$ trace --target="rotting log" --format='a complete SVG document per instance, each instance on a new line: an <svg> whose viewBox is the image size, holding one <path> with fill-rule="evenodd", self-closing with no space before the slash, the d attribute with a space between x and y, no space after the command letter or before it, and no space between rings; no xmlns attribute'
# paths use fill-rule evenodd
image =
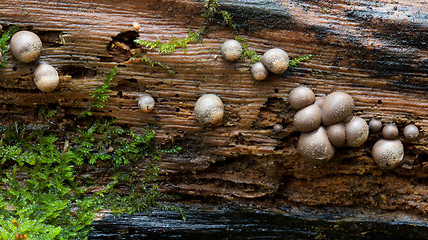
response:
<svg viewBox="0 0 428 240"><path fill-rule="evenodd" d="M46 107L58 109L57 119L70 119L81 112L90 102L90 92L102 83L109 69L119 63L119 71L112 84L108 106L96 111L94 115L118 118L117 124L130 126L135 132L143 134L147 126L156 131L156 143L181 146L184 150L178 154L169 156L162 161L162 190L187 197L213 199L219 197L238 202L244 199L262 207L274 205L357 206L372 209L396 210L419 214L428 214L428 96L428 64L427 31L428 4L424 1L372 1L366 0L296 1L268 0L218 1L221 9L231 13L240 35L248 39L248 46L260 54L273 47L279 47L287 51L292 58L312 53L312 58L280 75L271 75L267 81L256 82L250 77L248 60L235 63L225 62L219 55L219 44L233 36L230 29L219 24L211 25L203 43L189 44L187 51L180 49L170 54L160 54L155 51L147 51L146 57L170 65L177 74L169 75L165 69L144 63L124 63L132 55L126 48L138 48L131 41L136 38L166 41L174 37L187 37L188 29L196 30L202 25L203 1L189 0L164 1L108 0L94 0L88 1L62 0L52 1L11 0L0 2L0 22L3 26L14 25L34 31L42 38L44 48L38 62L47 62L58 68L61 83L58 89L50 93L41 93L34 85L31 74L37 63L23 64L10 57L6 67L0 70L0 117L2 126L18 121L31 125L41 121L40 108ZM401 131L406 124L414 122L421 132L417 141L405 141L405 165L392 170L381 170L371 159L371 147L380 136L372 134L362 147L340 149L330 163L316 166L305 162L296 151L298 133L292 131L292 111L287 102L288 91L299 85L309 86L319 97L336 90L348 92L355 100L355 114L367 120L376 117L385 123L395 122ZM221 126L209 128L200 127L192 113L195 101L204 93L216 93L225 103L225 117ZM141 93L150 93L156 100L155 109L150 113L142 113L138 108L136 100ZM272 125L281 123L285 129L279 136L272 133ZM141 25L138 33L132 27L133 21Z"/></svg>

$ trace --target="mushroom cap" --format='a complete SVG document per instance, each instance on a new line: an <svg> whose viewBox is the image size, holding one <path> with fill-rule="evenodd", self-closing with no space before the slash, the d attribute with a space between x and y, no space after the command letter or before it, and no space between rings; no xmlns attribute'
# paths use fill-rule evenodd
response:
<svg viewBox="0 0 428 240"><path fill-rule="evenodd" d="M327 129L327 134L330 141L333 145L337 147L341 147L346 146L346 137L345 124L341 122L328 126Z"/></svg>
<svg viewBox="0 0 428 240"><path fill-rule="evenodd" d="M397 139L399 134L399 132L397 126L395 124L391 123L384 126L382 130L382 134L385 139Z"/></svg>
<svg viewBox="0 0 428 240"><path fill-rule="evenodd" d="M297 87L292 90L289 94L288 100L291 107L294 109L298 110L310 105L314 103L315 101L315 95L313 91L310 88L301 86L302 87Z"/></svg>
<svg viewBox="0 0 428 240"><path fill-rule="evenodd" d="M280 124L276 124L273 126L273 130L275 133L279 133L284 129L282 125Z"/></svg>
<svg viewBox="0 0 428 240"><path fill-rule="evenodd" d="M13 35L10 41L10 48L12 53L15 58L21 62L26 63L32 62L36 60L40 55L42 47L42 43L39 37L35 33L28 31L19 31Z"/></svg>
<svg viewBox="0 0 428 240"><path fill-rule="evenodd" d="M419 131L417 127L413 124L409 124L411 125L408 125L404 128L403 133L404 137L408 140L413 140L417 139L418 135L419 135Z"/></svg>
<svg viewBox="0 0 428 240"><path fill-rule="evenodd" d="M370 132L371 131L375 133L380 132L382 128L382 122L380 120L372 119L371 119L369 123Z"/></svg>
<svg viewBox="0 0 428 240"><path fill-rule="evenodd" d="M200 124L207 125L213 125L218 124L222 120L224 113L224 106L222 100L217 96L213 94L203 94L197 101L195 105L194 112L196 118Z"/></svg>
<svg viewBox="0 0 428 240"><path fill-rule="evenodd" d="M37 66L34 71L33 76L34 81L37 88L42 91L45 92L49 92L54 90L59 84L59 77L57 72L55 68L49 64L43 63Z"/></svg>
<svg viewBox="0 0 428 240"><path fill-rule="evenodd" d="M233 62L239 60L242 54L243 50L241 45L237 40L229 39L230 40L226 40L224 43L220 45L220 52L223 58L229 61Z"/></svg>
<svg viewBox="0 0 428 240"><path fill-rule="evenodd" d="M365 120L359 117L353 117L352 120L345 124L346 137L347 145L351 146L352 147L358 147L360 146L367 140L369 132L369 128L368 125Z"/></svg>
<svg viewBox="0 0 428 240"><path fill-rule="evenodd" d="M337 91L330 94L326 96L323 103L322 112L322 123L326 126L339 122L343 121L345 119L350 115L351 115L354 108L354 101L350 95L346 93Z"/></svg>
<svg viewBox="0 0 428 240"><path fill-rule="evenodd" d="M313 104L311 105L306 107L300 110L294 115L294 119L293 126L296 131L305 132L309 132L314 130L318 128L321 124L321 110L318 105Z"/></svg>
<svg viewBox="0 0 428 240"><path fill-rule="evenodd" d="M147 94L143 94L138 100L138 105L141 111L146 112L150 112L154 109L155 101L153 97L151 95Z"/></svg>
<svg viewBox="0 0 428 240"><path fill-rule="evenodd" d="M251 68L251 72L252 76L255 80L262 80L266 79L269 73L267 69L265 67L261 62L256 62L258 63L253 64Z"/></svg>
<svg viewBox="0 0 428 240"><path fill-rule="evenodd" d="M262 57L261 56L261 61L266 68L271 72L275 74L281 74L287 70L289 62L289 58L287 53L283 50L278 48L273 48L275 49L271 49L264 53Z"/></svg>
<svg viewBox="0 0 428 240"><path fill-rule="evenodd" d="M403 163L404 151L403 143L399 140L393 140L379 139L374 145L372 151L372 156L375 162L382 168L387 169L391 169L397 167Z"/></svg>
<svg viewBox="0 0 428 240"><path fill-rule="evenodd" d="M324 163L328 161L334 156L335 150L333 146L330 142L328 138L327 133L324 127L320 127L312 132L306 133L302 133L299 138L297 146L298 150L302 157L303 157L308 161L317 164Z"/></svg>

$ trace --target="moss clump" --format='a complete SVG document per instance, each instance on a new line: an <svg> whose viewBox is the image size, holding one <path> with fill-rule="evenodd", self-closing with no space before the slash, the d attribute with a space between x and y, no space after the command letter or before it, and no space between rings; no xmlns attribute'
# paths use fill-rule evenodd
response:
<svg viewBox="0 0 428 240"><path fill-rule="evenodd" d="M75 121L76 125L68 126L75 129L67 135L52 123L43 125L27 126L16 124L6 127L0 127L0 158L2 167L0 171L0 239L41 239L85 239L90 229L95 213L101 209L109 209L118 214L150 211L153 207L180 211L185 219L181 209L160 204L159 200L169 196L157 192L158 162L163 155L176 153L182 149L177 147L158 149L151 143L155 133L147 129L145 134L140 136L128 129L116 126L114 119L98 118L91 117L93 108L102 108L108 99L109 87L117 72L116 66L108 74L103 84L91 93L93 100L87 109ZM105 182L99 183L90 176L84 177L85 170L92 167L100 167L107 170ZM42 108L42 115L47 120L55 115L56 111L47 112ZM143 175L135 173L132 169L142 169L141 162L146 162ZM117 186L127 186L127 194L118 190Z"/></svg>
<svg viewBox="0 0 428 240"><path fill-rule="evenodd" d="M179 147L167 149L157 149L150 143L154 136L154 132L147 130L146 134L142 136L136 135L131 131L113 125L114 120L95 120L92 125L77 132L72 141L68 141L65 136L55 134L55 130L48 126L35 126L31 128L18 125L1 129L0 134L5 137L0 141L1 176L0 207L0 238L5 239L14 239L17 233L27 235L32 239L84 239L91 228L90 226L97 211L101 209L110 209L118 213L132 213L138 211L149 211L154 207L166 209L182 210L172 207L164 206L159 203L159 199L167 197L157 191L156 181L159 168L157 164L162 155L181 151ZM80 177L87 165L99 166L114 170L109 184L98 184ZM142 177L129 170L137 168L139 161L149 160ZM116 185L129 186L129 195L124 194L115 189ZM19 228L10 225L15 218L19 221ZM99 189L92 194L88 194L89 189Z"/></svg>
<svg viewBox="0 0 428 240"><path fill-rule="evenodd" d="M6 53L10 50L9 49L8 43L10 39L19 29L19 27L15 26L10 26L7 30L7 31L3 33L0 39L0 49L2 57L0 63L0 67L5 67L6 65L7 57L5 57Z"/></svg>

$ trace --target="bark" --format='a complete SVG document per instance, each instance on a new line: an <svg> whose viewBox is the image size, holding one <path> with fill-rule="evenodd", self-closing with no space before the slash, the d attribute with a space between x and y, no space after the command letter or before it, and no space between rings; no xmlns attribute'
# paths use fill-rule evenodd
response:
<svg viewBox="0 0 428 240"><path fill-rule="evenodd" d="M424 1L402 1L395 3L386 0L376 1L361 0L301 1L231 1L219 1L220 8L231 13L238 29L238 35L246 38L250 48L260 54L275 46L287 51L291 58L312 53L312 58L280 75L270 75L267 81L257 82L250 77L248 60L235 63L226 62L219 56L219 45L227 39L234 38L229 28L212 23L203 43L189 44L187 50L180 49L170 54L160 54L153 50L144 49L148 58L168 64L177 74L171 75L163 68L140 62L123 63L131 56L129 49L138 49L131 41L136 38L166 41L173 37L182 38L187 36L189 28L195 31L203 24L203 2L192 0L161 1L111 0L78 1L72 0L46 1L10 0L0 2L0 22L3 26L14 25L34 31L42 38L44 47L39 62L48 62L58 69L61 83L58 89L50 93L41 93L34 85L31 74L37 63L23 64L10 57L6 67L0 70L0 110L2 126L18 120L28 124L38 123L41 118L40 109L46 107L59 109L58 119L71 119L91 103L89 93L97 86L101 85L109 69L120 63L119 71L112 84L110 98L106 107L95 112L97 116L119 117L118 124L130 126L136 133L144 133L147 126L156 130L156 143L168 146L176 145L184 148L180 154L167 156L162 162L162 190L190 197L224 198L236 201L249 198L256 205L267 206L272 204L297 205L330 205L402 210L419 213L428 213L428 188L426 182L428 175L428 110L428 91L427 5ZM316 166L304 161L297 152L296 145L299 134L292 129L293 110L288 106L287 97L290 90L299 85L309 86L319 97L337 90L348 92L355 100L355 114L367 120L378 118L384 123L395 122L401 131L408 123L415 123L421 133L416 141L403 141L405 148L405 165L392 170L382 170L371 159L371 148L380 135L370 134L368 141L360 148L341 148L329 163ZM216 93L225 103L225 116L220 126L205 128L199 125L193 114L194 103L203 93ZM141 93L150 93L156 100L155 108L150 114L138 110L137 99ZM285 127L282 133L274 134L271 127L278 123ZM141 25L138 33L132 28L133 21Z"/></svg>

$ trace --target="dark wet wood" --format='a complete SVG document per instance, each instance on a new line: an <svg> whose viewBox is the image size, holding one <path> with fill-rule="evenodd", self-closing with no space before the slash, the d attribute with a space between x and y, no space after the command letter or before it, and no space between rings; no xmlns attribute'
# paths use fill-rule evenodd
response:
<svg viewBox="0 0 428 240"><path fill-rule="evenodd" d="M203 44L190 44L186 52L179 50L172 54L159 54L154 51L147 51L147 57L170 65L177 73L170 76L164 69L143 63L120 64L118 75L113 82L108 106L96 112L98 116L119 117L118 124L129 125L136 133L143 133L148 125L157 132L156 139L158 144L183 146L183 151L162 161L162 190L191 197L224 198L232 200L251 199L254 203L263 205L266 198L285 204L364 206L368 208L395 209L420 213L428 213L428 137L428 96L427 5L425 1L372 1L366 0L348 1L342 0L320 1L247 1L219 1L221 9L232 13L240 35L248 39L248 45L260 54L273 47L279 47L287 51L292 58L311 53L313 58L279 76L271 75L267 81L255 82L249 74L249 62L227 63L219 55L219 44L232 37L230 30L217 24L212 24ZM0 2L0 22L5 28L11 24L34 31L41 36L44 46L39 62L48 62L59 70L61 81L59 88L50 94L37 91L30 75L37 63L22 64L11 58L7 66L0 71L0 120L4 126L18 120L31 125L41 120L40 109L46 107L59 109L58 118L72 118L90 103L89 93L102 83L108 69L129 59L130 53L116 46L134 47L129 40L137 37L147 40L166 40L185 37L189 27L196 31L202 24L203 2L194 0L179 0L175 1L97 0L86 1L64 0L52 1L11 0ZM355 114L367 120L376 117L385 123L395 122L401 131L406 124L415 123L421 131L418 141L404 141L406 165L390 171L383 171L373 163L370 152L373 145L380 136L372 134L367 142L360 148L345 148L338 151L330 163L320 166L314 166L305 162L296 151L297 134L291 127L293 113L287 102L288 91L299 85L308 85L319 97L338 89L351 94L356 103ZM223 123L215 128L200 127L192 113L195 101L203 93L214 93L222 98L226 111ZM139 111L136 99L142 93L152 93L157 103L153 112L146 114ZM279 136L272 133L272 125L281 123L285 129ZM137 34L132 27L132 22L139 22L141 30Z"/></svg>
<svg viewBox="0 0 428 240"><path fill-rule="evenodd" d="M212 206L204 204L203 209L193 203L191 208L185 207L187 222L182 221L179 214L166 211L154 211L151 216L140 214L130 216L114 217L108 213L104 213L103 219L94 223L94 230L89 234L88 239L131 239L135 238L154 239L340 239L344 238L353 239L424 239L428 238L428 224L424 220L391 212L387 213L379 211L374 212L354 211L336 209L325 210L306 208L286 208L267 211L223 206Z"/></svg>

